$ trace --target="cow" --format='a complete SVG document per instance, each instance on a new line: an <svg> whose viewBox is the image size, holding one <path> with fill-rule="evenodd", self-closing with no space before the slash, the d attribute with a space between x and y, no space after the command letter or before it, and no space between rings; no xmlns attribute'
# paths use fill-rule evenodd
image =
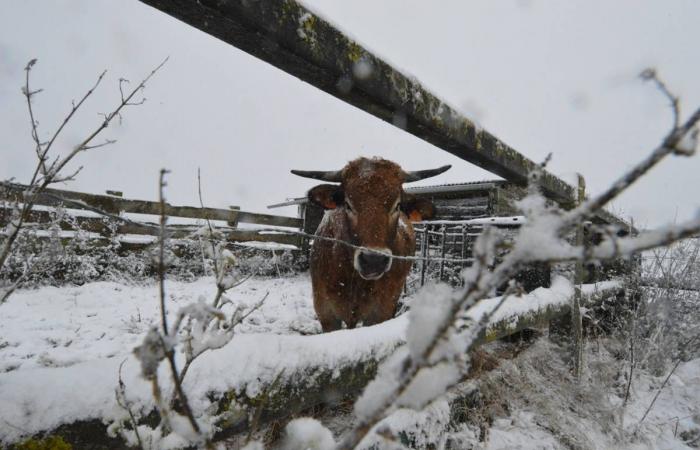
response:
<svg viewBox="0 0 700 450"><path fill-rule="evenodd" d="M415 254L415 235L411 222L430 219L434 214L434 206L430 201L407 194L402 187L403 183L417 181L443 173L452 166L447 165L436 169L406 172L397 164L386 159L361 157L350 162L340 171L290 171L295 175L339 184L321 184L308 191L308 201L326 210L316 233L310 255L310 269L315 310L324 332L341 329L343 321L349 329L361 324L366 326L382 322L394 316L399 298L412 264L411 260L393 259L392 255L407 256Z"/></svg>

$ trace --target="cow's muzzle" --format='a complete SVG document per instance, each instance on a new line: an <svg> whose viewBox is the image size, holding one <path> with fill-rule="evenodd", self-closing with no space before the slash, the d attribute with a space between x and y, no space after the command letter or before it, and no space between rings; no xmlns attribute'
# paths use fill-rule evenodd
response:
<svg viewBox="0 0 700 450"><path fill-rule="evenodd" d="M359 249L355 251L354 258L354 267L363 279L370 280L376 280L382 277L384 273L388 272L390 270L392 262L391 254L392 256L392 251L387 248L375 248L371 249L384 253L383 254Z"/></svg>

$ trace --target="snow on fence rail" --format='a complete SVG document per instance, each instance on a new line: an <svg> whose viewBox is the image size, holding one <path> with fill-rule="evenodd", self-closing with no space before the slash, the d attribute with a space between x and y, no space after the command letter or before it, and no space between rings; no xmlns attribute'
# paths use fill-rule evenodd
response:
<svg viewBox="0 0 700 450"><path fill-rule="evenodd" d="M46 189L38 197L34 204L49 207L64 206L66 209L106 213L108 217L89 217L79 216L71 217L73 224L63 220L58 225L65 230L74 230L75 223L84 231L98 234L104 237L115 235L136 235L159 236L158 224L128 219L122 214L153 215L160 216L160 203L155 201L125 199L118 195L100 195L71 191L52 189ZM229 241L246 242L250 241L267 242L300 246L301 238L297 236L271 232L262 232L251 229L239 229L237 224L242 223L300 229L303 221L299 218L247 212L236 208L225 209L185 206L177 206L166 204L165 215L171 217L218 221L225 221L228 226L217 226L217 230L223 232ZM0 201L15 202L21 203L29 186L7 182L0 182ZM169 238L184 238L190 236L200 227L191 223L190 225L168 225ZM30 212L29 222L40 223L50 223L52 214L46 210L35 209ZM0 227L10 217L11 209L0 204Z"/></svg>
<svg viewBox="0 0 700 450"><path fill-rule="evenodd" d="M262 334L239 335L219 351L204 354L191 369L185 384L195 414L203 416L205 410L217 410L219 438L246 430L252 426L287 417L320 404L334 404L349 394L356 394L375 376L378 363L405 342L405 336L410 314L403 315L375 326L311 336L266 335ZM120 443L106 435L107 425L126 413L116 405L115 395L121 358L111 358L60 368L44 368L0 374L0 442L6 445L41 433L55 433L78 447L106 448ZM575 292L574 286L562 278L556 278L550 288L540 288L526 295L508 298L491 321L479 342L486 343L524 329L545 326L548 321L569 312ZM145 416L154 409L149 382L141 378L139 362L132 356L127 356L122 371L127 397ZM592 304L623 289L622 282L608 281L579 287L585 304ZM500 299L484 299L463 316L463 326L469 326ZM171 390L163 374L164 389Z"/></svg>

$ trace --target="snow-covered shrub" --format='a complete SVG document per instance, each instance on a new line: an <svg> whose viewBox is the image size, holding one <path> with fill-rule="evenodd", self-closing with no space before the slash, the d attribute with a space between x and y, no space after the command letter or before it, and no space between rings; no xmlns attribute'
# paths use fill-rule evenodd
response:
<svg viewBox="0 0 700 450"><path fill-rule="evenodd" d="M23 287L34 287L45 285L82 284L95 281L145 282L154 280L157 274L156 246L132 250L114 235L109 239L97 239L81 229L69 215L63 215L50 223L33 225L24 228L15 241L12 251L0 273L0 277L11 283L24 275ZM238 271L244 275L268 276L275 277L292 275L299 272L299 258L288 249L278 250L242 246L237 244L225 245L235 257ZM167 257L166 272L168 277L183 281L192 281L212 272L212 259L202 257L201 241L194 239L179 239L167 241ZM65 223L71 219L74 227L70 236L60 232L59 222ZM61 209L51 212L52 217L59 217ZM33 270L25 272L29 262ZM114 225L113 220L104 222Z"/></svg>

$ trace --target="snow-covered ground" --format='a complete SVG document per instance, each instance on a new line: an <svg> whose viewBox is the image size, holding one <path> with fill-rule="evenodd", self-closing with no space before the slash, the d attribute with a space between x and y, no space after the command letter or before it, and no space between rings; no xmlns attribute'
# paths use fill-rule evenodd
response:
<svg viewBox="0 0 700 450"><path fill-rule="evenodd" d="M71 420L100 417L111 420L124 414L113 404L119 364L126 359L123 375L130 399L150 399L150 386L140 377L138 363L131 354L151 325L158 323L157 285L97 282L78 286L50 287L18 291L0 310L0 441L9 440ZM629 402L624 411L620 407L627 364L589 342L587 354L587 369L582 387L576 388L569 375L565 352L543 338L526 351L487 376L485 395L490 385L509 406L493 412L487 442L479 442L479 431L467 427L458 435L466 448L495 449L623 448L631 450L653 448L676 449L692 448L683 444L700 434L700 359L680 364L635 436L634 430L664 379L637 370ZM197 411L206 409L208 392L244 388L252 394L284 367L292 369L311 361L330 367L361 355L384 356L405 338L408 314L375 327L308 337L321 331L313 310L308 274L277 278L253 277L229 293L230 301L250 308L268 295L261 308L251 314L239 328L239 335L223 349L204 355L190 372L185 386ZM386 421L402 428L424 426L425 444L441 433L451 417L447 402L440 399L420 414L402 408ZM201 297L212 300L215 290L213 278L203 278L190 283L169 280L166 285L170 315ZM549 292L532 293L528 302L516 298L500 313L505 316L536 300L546 305L564 301L555 292L567 290L562 286ZM140 403L146 411L153 405ZM164 371L164 387L169 390ZM487 300L482 307L497 300Z"/></svg>
<svg viewBox="0 0 700 450"><path fill-rule="evenodd" d="M571 377L568 365L562 357L561 350L546 339L541 339L516 359L503 362L497 370L486 375L482 383L482 392L487 408L499 407L498 400L507 399L509 412L494 420L488 432L489 440L485 448L491 450L520 449L524 450L569 448L638 450L647 449L687 449L700 447L700 358L681 363L662 390L665 375L656 377L638 369L633 381L627 404L623 407L626 385L625 376L629 368L625 361L620 361L608 352L605 342L600 345L589 341L585 354L586 368L580 384ZM658 397L645 420L640 422L658 392Z"/></svg>
<svg viewBox="0 0 700 450"><path fill-rule="evenodd" d="M66 367L80 362L125 357L139 344L148 328L159 320L158 289L157 284L135 285L112 282L96 282L78 286L52 287L18 291L0 312L0 373L42 367ZM243 333L306 334L321 331L313 310L310 282L306 275L284 278L251 278L231 292L228 297L234 302L245 307L252 307L268 294L261 308L251 314L238 329ZM197 301L200 296L213 300L216 289L213 278L205 277L190 283L175 281L166 281L169 315L174 315L180 307Z"/></svg>
<svg viewBox="0 0 700 450"><path fill-rule="evenodd" d="M114 395L121 363L128 397L135 410L147 413L154 408L150 384L141 377L141 366L132 353L134 347L141 344L148 329L159 321L157 285L124 285L108 282L96 282L77 287L45 288L17 292L2 309L0 359L3 369L0 378L0 442L13 442L22 437L78 420L101 419L108 422L121 419L125 411L116 405ZM358 330L343 330L327 335L318 335L320 328L313 311L308 274L284 278L252 278L230 292L228 299L249 309L267 295L263 306L248 316L231 343L223 348L203 354L190 369L184 385L196 414L201 414L212 405L211 393L244 392L251 397L258 395L282 373L300 373L312 361L315 366L331 371L345 363L385 357L404 339L407 316ZM210 301L215 293L213 278L205 278L192 283L170 282L166 284L169 311L171 318L179 308L197 301L201 296ZM168 393L172 388L164 363L160 368L162 389Z"/></svg>

